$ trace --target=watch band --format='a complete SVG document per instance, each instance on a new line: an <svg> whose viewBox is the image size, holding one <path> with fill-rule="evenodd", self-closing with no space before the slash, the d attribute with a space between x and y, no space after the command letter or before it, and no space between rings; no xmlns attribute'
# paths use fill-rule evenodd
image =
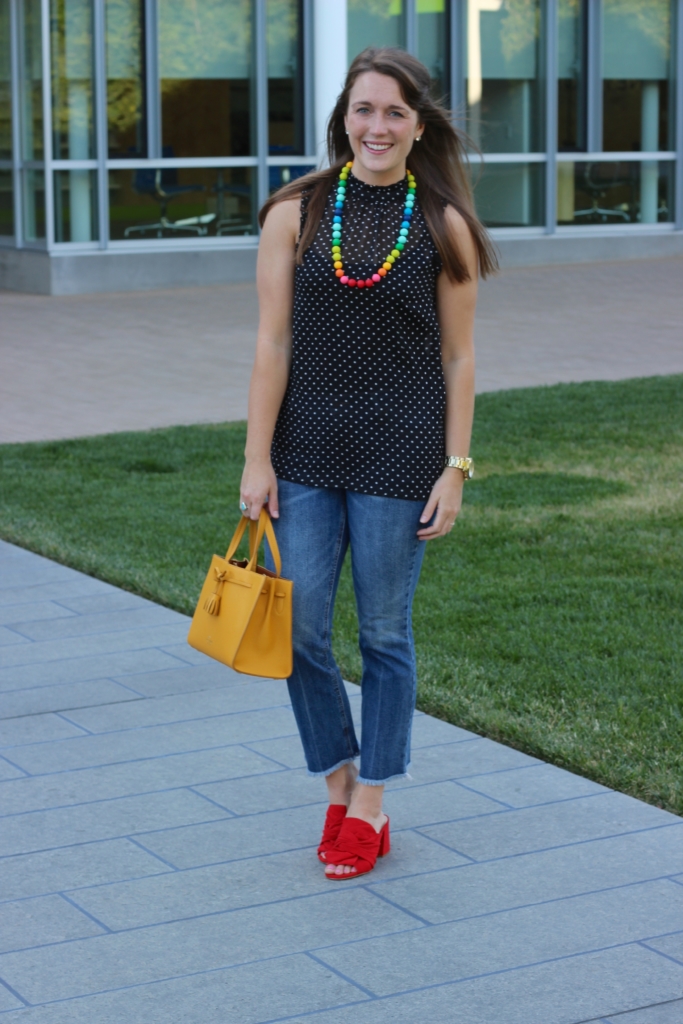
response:
<svg viewBox="0 0 683 1024"><path fill-rule="evenodd" d="M468 457L446 456L444 466L450 468L456 468L462 471L464 480L472 479L474 474L474 464L472 459Z"/></svg>

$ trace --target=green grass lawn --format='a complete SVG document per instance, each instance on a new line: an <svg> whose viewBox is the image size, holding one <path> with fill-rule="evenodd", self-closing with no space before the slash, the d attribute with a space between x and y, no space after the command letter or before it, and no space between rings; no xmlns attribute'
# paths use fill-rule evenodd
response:
<svg viewBox="0 0 683 1024"><path fill-rule="evenodd" d="M478 478L466 487L466 504L453 534L429 545L414 609L421 709L683 814L683 376L508 391L478 397L473 448ZM184 612L191 613L212 552L223 552L236 522L244 424L177 428L72 441L0 446L0 536ZM346 677L359 680L360 668L350 576L344 572L336 616L336 652Z"/></svg>

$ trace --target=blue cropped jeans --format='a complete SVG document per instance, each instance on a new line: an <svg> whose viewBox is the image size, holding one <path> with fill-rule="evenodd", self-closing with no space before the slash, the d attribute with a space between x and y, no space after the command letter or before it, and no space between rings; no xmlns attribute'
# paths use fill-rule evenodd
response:
<svg viewBox="0 0 683 1024"><path fill-rule="evenodd" d="M287 683L310 774L325 777L360 754L360 782L374 786L405 775L409 767L411 726L416 694L416 671L411 619L411 608L426 545L416 537L424 502L372 496L344 490L313 488L282 480L278 481L280 517L273 522L281 554L283 575L293 581L293 673ZM362 657L362 747L357 741L346 691L332 652L331 640L334 603L344 556L349 546L359 623L359 640Z"/></svg>

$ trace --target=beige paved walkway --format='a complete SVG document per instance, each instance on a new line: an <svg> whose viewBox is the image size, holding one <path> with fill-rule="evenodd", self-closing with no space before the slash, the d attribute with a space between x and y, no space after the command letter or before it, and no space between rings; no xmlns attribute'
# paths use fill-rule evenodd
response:
<svg viewBox="0 0 683 1024"><path fill-rule="evenodd" d="M257 310L254 286L244 284L152 292L54 297L0 293L0 442L48 439L175 424L243 418L246 414L246 392L254 345ZM482 287L477 329L479 391L548 383L683 372L683 259L673 259L509 269Z"/></svg>

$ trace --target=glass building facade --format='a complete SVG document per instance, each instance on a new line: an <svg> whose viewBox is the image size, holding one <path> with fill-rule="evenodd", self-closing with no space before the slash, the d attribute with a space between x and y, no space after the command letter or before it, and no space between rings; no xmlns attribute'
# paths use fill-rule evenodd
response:
<svg viewBox="0 0 683 1024"><path fill-rule="evenodd" d="M257 210L271 191L319 163L325 123L348 63L367 45L395 45L416 54L430 69L434 95L445 99L472 140L471 169L479 213L502 244L539 239L586 239L598 237L631 237L631 254L638 238L683 234L683 0L0 0L0 270L27 251L51 256L186 252L243 252L257 247Z"/></svg>

